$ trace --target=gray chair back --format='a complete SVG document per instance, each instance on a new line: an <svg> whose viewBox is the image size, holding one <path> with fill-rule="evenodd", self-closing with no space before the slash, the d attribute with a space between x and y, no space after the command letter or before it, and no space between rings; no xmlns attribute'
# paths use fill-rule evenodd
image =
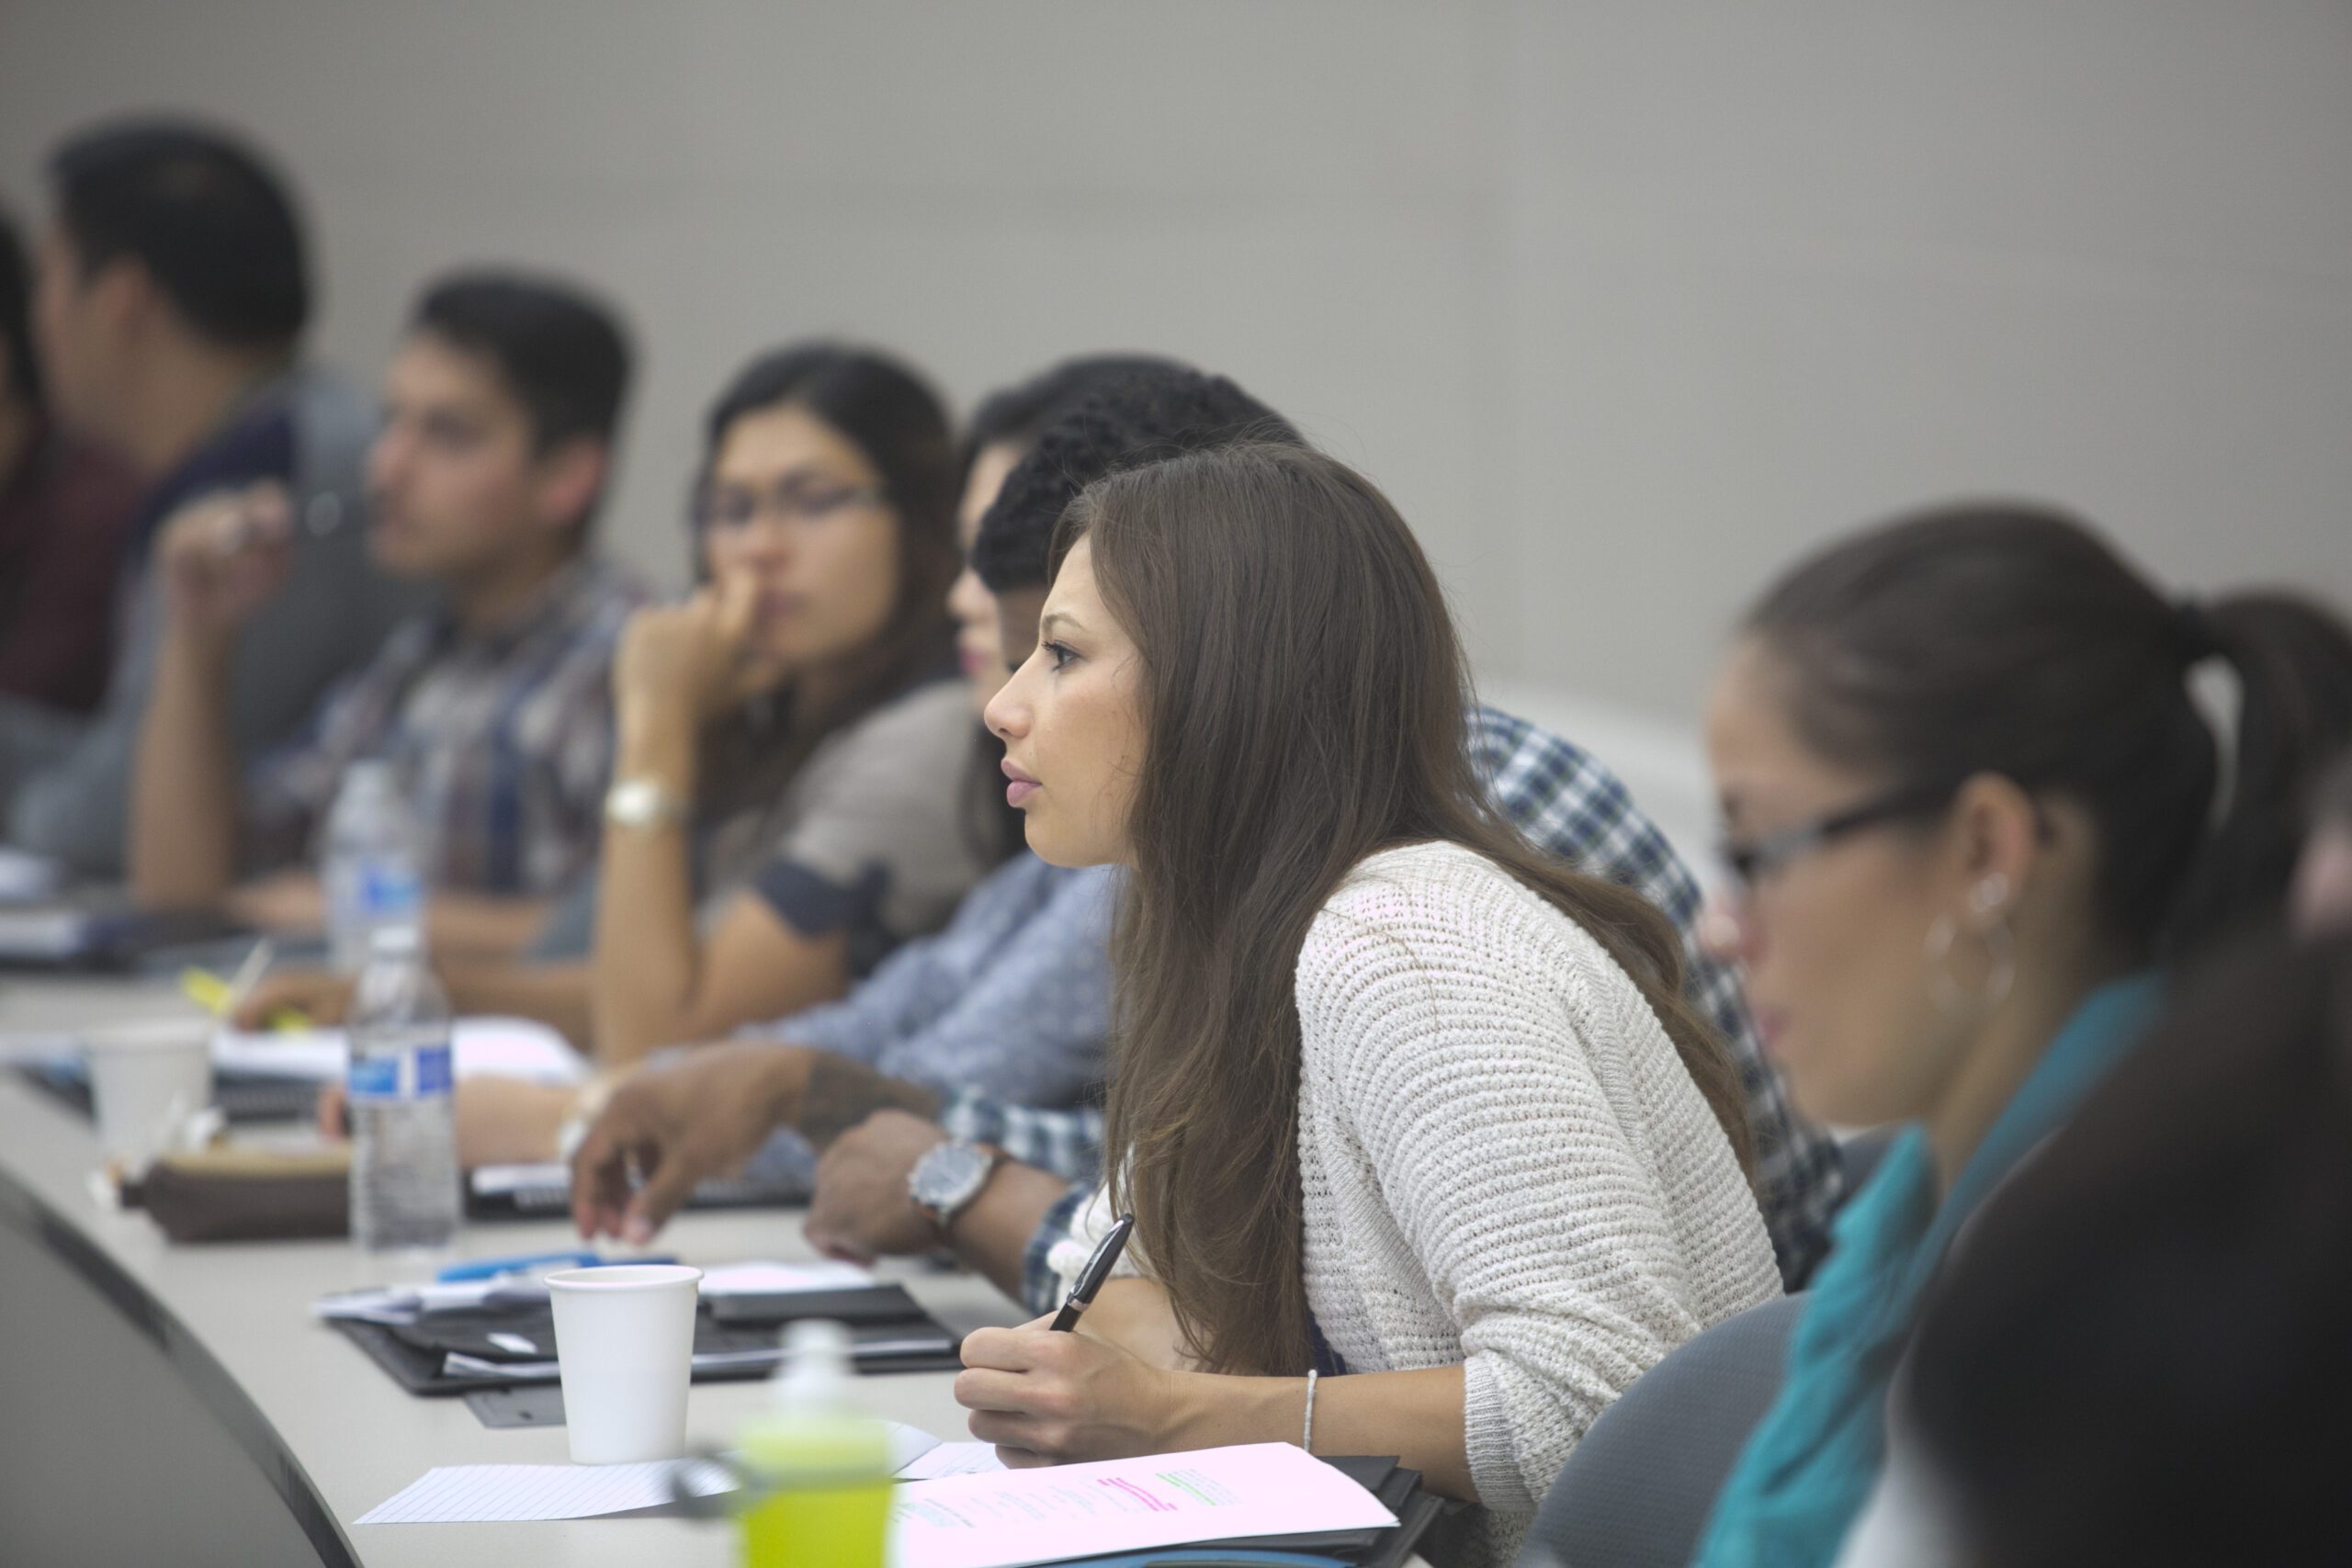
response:
<svg viewBox="0 0 2352 1568"><path fill-rule="evenodd" d="M1744 1445L1779 1392L1789 1337L1805 1299L1801 1293L1762 1304L1713 1327L1672 1351L1603 1413L1574 1450L1542 1506L1519 1558L1521 1568L1686 1568L1716 1496Z"/></svg>

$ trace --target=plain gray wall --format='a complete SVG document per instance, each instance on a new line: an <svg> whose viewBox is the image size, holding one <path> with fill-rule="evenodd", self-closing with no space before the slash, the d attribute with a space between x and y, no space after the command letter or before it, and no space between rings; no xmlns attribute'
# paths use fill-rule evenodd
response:
<svg viewBox="0 0 2352 1568"><path fill-rule="evenodd" d="M2201 586L2265 577L2352 597L2352 5L2319 0L2069 0L1391 5L1351 1L791 5L774 0L0 0L0 193L36 204L40 150L61 131L119 109L173 106L228 118L276 151L307 193L325 281L322 354L371 378L420 279L481 258L543 263L598 284L627 307L643 360L612 537L669 581L684 578L679 512L702 405L751 350L803 333L849 333L901 348L965 405L990 386L1069 353L1110 347L1161 349L1232 374L1386 486L1440 562L1487 680L1685 725L1737 605L1793 553L1852 523L1954 491L2031 492L2087 511L2167 579Z"/></svg>

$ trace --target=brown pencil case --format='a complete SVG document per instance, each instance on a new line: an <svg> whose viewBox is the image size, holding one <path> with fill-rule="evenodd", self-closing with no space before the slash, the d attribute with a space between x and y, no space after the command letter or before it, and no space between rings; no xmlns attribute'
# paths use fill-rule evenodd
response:
<svg viewBox="0 0 2352 1568"><path fill-rule="evenodd" d="M138 1180L123 1185L124 1207L143 1207L174 1243L340 1237L348 1234L348 1148L287 1154L249 1148L218 1147L161 1157Z"/></svg>

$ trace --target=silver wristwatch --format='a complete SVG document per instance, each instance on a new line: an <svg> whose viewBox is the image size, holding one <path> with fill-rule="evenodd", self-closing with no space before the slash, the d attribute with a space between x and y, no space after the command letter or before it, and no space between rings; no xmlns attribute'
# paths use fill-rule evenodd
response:
<svg viewBox="0 0 2352 1568"><path fill-rule="evenodd" d="M625 827L673 826L684 822L688 814L686 804L652 779L639 777L616 781L609 788L605 800L605 816L609 822Z"/></svg>
<svg viewBox="0 0 2352 1568"><path fill-rule="evenodd" d="M1001 1151L964 1139L951 1139L927 1150L910 1173L908 1184L910 1202L944 1234L955 1217L981 1192L999 1163L1005 1157Z"/></svg>

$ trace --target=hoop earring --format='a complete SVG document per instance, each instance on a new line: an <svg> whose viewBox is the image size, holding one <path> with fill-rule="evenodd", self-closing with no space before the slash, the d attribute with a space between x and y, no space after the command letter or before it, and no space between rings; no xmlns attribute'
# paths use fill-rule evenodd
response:
<svg viewBox="0 0 2352 1568"><path fill-rule="evenodd" d="M1940 916L1930 928L1925 942L1925 956L1930 966L1929 998L1940 1012L1957 1013L1968 998L1950 971L1949 961L1958 932L1957 923L1950 915ZM1988 1010L2003 1002L2013 989L2016 976L2015 942L2005 916L1996 916L1979 934L1986 948L1989 968L1977 1000Z"/></svg>

